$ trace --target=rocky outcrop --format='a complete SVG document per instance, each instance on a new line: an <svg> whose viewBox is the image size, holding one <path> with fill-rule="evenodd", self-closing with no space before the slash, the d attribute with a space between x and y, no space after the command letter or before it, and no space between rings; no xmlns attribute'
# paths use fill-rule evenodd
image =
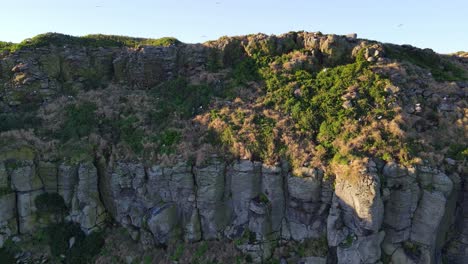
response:
<svg viewBox="0 0 468 264"><path fill-rule="evenodd" d="M286 161L265 164L247 159L248 155L237 161L217 153L194 165L180 154L152 153L150 158L124 153L156 147L161 139L149 134L161 132L166 124L153 130L155 113L161 114L145 89L153 91L183 75L184 81L177 85L193 88L199 85L200 93L193 97L205 96L202 88L210 89L209 97L216 97L212 103L234 108L240 100L253 98L240 98L232 102L217 97L219 90L229 90L240 83L228 76L251 71L253 57L266 57L261 63L273 73L279 69L293 74L297 69L318 73L319 71L358 60L370 62L368 70L381 71L385 45L358 39L356 35L324 35L320 33L292 32L275 37L262 34L223 38L202 44L181 44L164 46L109 47L52 44L47 47L25 48L13 53L0 53L0 110L14 121L16 113L35 114L48 122L42 134L50 128L57 133L65 120L56 123L46 112L68 112L64 107L93 97L100 104L94 109L96 124L86 135L78 135L80 142L53 136L43 141L32 132L17 138L27 138L28 144L51 145L56 151L52 155L39 148L17 145L16 142L2 142L0 152L0 248L7 239L15 235L30 234L52 222L50 217L40 215L37 199L44 193L59 193L68 209L64 216L66 221L76 222L87 235L105 226L107 216L126 229L132 238L147 249L157 246L165 247L175 241L228 240L255 262L264 262L289 245L303 245L311 241L321 241L330 251L315 257L302 252L290 258L300 263L440 263L442 247L450 263L463 263L468 254L468 196L461 161L434 154L411 166L369 157L365 166L354 171L334 171L335 160L322 163L323 167L311 167L312 156L320 152L318 147L310 153L304 153L308 161L294 161L302 167L292 170ZM396 104L394 101L405 96L402 111L418 120L408 122L415 130L411 132L423 133L437 126L440 116L461 115L464 102L462 89L467 87L454 83L447 86L450 97L421 88L396 87L392 84L382 88L382 104ZM61 149L54 144L78 143L88 140L92 153L85 154L86 160L61 157ZM363 99L354 84L338 95L347 111L355 110L357 99ZM300 87L294 83L283 91L294 95L290 102L306 99L311 87ZM377 115L376 120L382 120L382 126L392 126L399 139L400 127L385 119L390 117ZM263 85L248 79L243 91L230 92L249 93ZM30 126L18 126L23 129L20 133L14 124L6 129L13 139ZM198 104L199 97L189 111L192 115L207 104ZM431 97L435 106L433 112L424 112ZM115 98L100 101L99 95L116 93ZM191 120L194 131L202 130L198 119ZM145 139L132 137L131 133L145 131ZM264 116L283 113L273 112L265 105ZM390 74L390 79L399 79L403 71ZM178 116L180 110L161 104ZM111 102L120 105L118 110L104 104ZM275 127L273 133L290 137ZM437 148L460 148L465 146L437 146ZM352 164L341 164L349 170L355 170ZM424 78L417 86L429 86ZM126 99L131 92L139 98ZM187 101L177 100L183 109ZM76 125L80 129L81 111ZM264 127L261 121L251 125ZM145 111L133 111L141 106ZM417 98L406 95L414 92ZM455 235L450 230L461 230ZM426 106L420 101L427 99Z"/></svg>
<svg viewBox="0 0 468 264"><path fill-rule="evenodd" d="M367 167L360 170L358 179L337 174L333 190L332 180L319 169L302 168L293 175L286 163L272 166L246 160L241 160L228 164L217 156L212 156L203 165L195 166L181 161L173 165L145 165L139 162L117 161L109 164L84 162L77 164L57 163L32 159L11 163L8 159L0 163L0 184L11 191L0 196L0 242L15 234L32 232L42 224L37 221L35 198L46 191L61 194L69 211L67 219L78 223L85 232L89 233L103 226L106 214L110 214L114 220L126 228L134 239L149 247L179 239L190 241L217 239L224 237L236 241L237 248L258 262L268 259L280 241L302 241L328 236L328 247L336 248L337 263L378 263L384 254L389 256L394 263L435 263L441 249L437 241L446 224L446 210L459 183L440 170L427 167L406 167L390 162L380 169L371 160Z"/></svg>
<svg viewBox="0 0 468 264"><path fill-rule="evenodd" d="M386 233L381 230L384 212L384 208L380 193L381 185L376 166L374 162L369 162L368 166L359 171L359 178L353 180L346 176L338 174L336 177L336 181L334 197L327 224L327 233L330 246L337 246L337 253L338 263L377 263L381 257L380 245Z"/></svg>

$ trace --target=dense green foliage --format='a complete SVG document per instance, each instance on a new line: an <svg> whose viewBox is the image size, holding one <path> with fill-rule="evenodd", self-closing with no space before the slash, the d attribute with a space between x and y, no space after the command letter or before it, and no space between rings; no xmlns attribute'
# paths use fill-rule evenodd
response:
<svg viewBox="0 0 468 264"><path fill-rule="evenodd" d="M71 139L78 139L85 136L88 136L94 128L97 122L95 112L97 108L95 104L89 102L85 102L81 104L73 104L66 107L65 111L65 115L66 119L64 123L60 132L60 138L64 141Z"/></svg>
<svg viewBox="0 0 468 264"><path fill-rule="evenodd" d="M7 50L8 50L12 49L12 46L16 45L15 44L10 42L6 42L0 41L0 51Z"/></svg>
<svg viewBox="0 0 468 264"><path fill-rule="evenodd" d="M0 261L1 259L2 263L9 264L16 263L16 259L15 259L13 254L12 254L6 250L2 248L0 250Z"/></svg>
<svg viewBox="0 0 468 264"><path fill-rule="evenodd" d="M254 55L255 63L243 66L241 77L260 75L265 84L265 94L259 101L266 108L273 109L291 117L293 121L293 129L299 135L305 136L326 150L330 159L338 151L333 143L337 137L350 138L358 135L348 134L342 134L343 128L346 122L362 122L366 119L391 119L394 114L388 107L389 102L386 98L386 93L384 89L388 81L376 74L370 69L369 64L363 57L361 52L353 63L337 66L316 71L300 67L286 70L276 70L271 67L272 64L281 65L288 61L290 54L274 55L263 49ZM279 137L275 132L276 122L269 118L258 113L254 118L256 140L245 142L246 146L253 154L253 159L267 160L283 154L287 147L283 145ZM242 119L238 117L240 126L231 124L220 135L221 141L226 145L232 145L243 123ZM352 94L349 99L350 107L343 107L344 100L343 95ZM220 118L227 121L229 117L219 115L216 111L212 111L212 118Z"/></svg>
<svg viewBox="0 0 468 264"><path fill-rule="evenodd" d="M78 37L56 33L45 33L23 41L20 43L16 44L4 42L0 42L0 51L4 51L6 50L12 52L23 49L32 48L47 47L51 45L58 46L71 45L91 47L121 47L125 46L130 47L135 47L140 45L161 46L166 46L175 45L181 43L176 38L166 37L158 39L137 38L124 36L106 35L99 34L93 35L87 35L82 37Z"/></svg>
<svg viewBox="0 0 468 264"><path fill-rule="evenodd" d="M407 61L418 66L429 70L434 78L439 81L449 81L468 80L468 72L448 60L442 56L429 49L421 49L406 45L401 46L388 44L384 47L388 57L394 59L401 61Z"/></svg>
<svg viewBox="0 0 468 264"><path fill-rule="evenodd" d="M0 113L0 132L9 131L7 130L23 129L34 128L40 125L41 121L37 116L36 118L36 113L32 112L24 112L18 113Z"/></svg>
<svg viewBox="0 0 468 264"><path fill-rule="evenodd" d="M213 96L218 96L222 94L222 91L218 91L212 87L204 84L198 85L190 85L184 77L179 77L163 83L153 88L150 92L155 101L155 110L151 115L151 120L156 127L164 124L171 118L171 114L177 115L184 118L192 117L196 114L201 112L205 108L211 100Z"/></svg>
<svg viewBox="0 0 468 264"><path fill-rule="evenodd" d="M158 151L160 154L171 154L175 152L174 146L180 142L181 138L181 133L177 131L170 129L168 129L153 137L153 142L154 140L157 145Z"/></svg>
<svg viewBox="0 0 468 264"><path fill-rule="evenodd" d="M62 196L56 193L43 193L35 198L35 205L39 214L62 214L67 210L64 200Z"/></svg>
<svg viewBox="0 0 468 264"><path fill-rule="evenodd" d="M135 153L140 154L142 150L142 144L144 133L138 126L138 120L135 116L130 116L122 118L118 121L118 128L120 139L128 145Z"/></svg>
<svg viewBox="0 0 468 264"><path fill-rule="evenodd" d="M12 192L11 188L7 187L6 188L4 187L2 188L0 188L0 197L4 195L12 193Z"/></svg>
<svg viewBox="0 0 468 264"><path fill-rule="evenodd" d="M73 223L68 223L53 224L45 228L44 232L45 236L45 242L49 245L53 256L58 257L61 255L66 255L65 263L75 264L88 263L99 253L104 244L104 240L101 233L91 233L90 235L86 236L80 228L78 224ZM70 238L74 238L74 245L70 248Z"/></svg>

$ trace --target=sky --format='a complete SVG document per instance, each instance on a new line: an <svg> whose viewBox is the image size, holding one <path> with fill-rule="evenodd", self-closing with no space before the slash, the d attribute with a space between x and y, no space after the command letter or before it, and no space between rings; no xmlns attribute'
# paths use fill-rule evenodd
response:
<svg viewBox="0 0 468 264"><path fill-rule="evenodd" d="M256 33L277 34L302 30L306 31L339 34L357 33L358 37L398 44L408 44L422 48L430 48L440 53L449 53L468 49L468 0L352 0L191 0L77 0L23 0L19 1L0 0L0 41L18 42L44 32L55 32L78 36L97 33L152 38L171 36L187 43L197 43L216 39L222 36L242 35Z"/></svg>

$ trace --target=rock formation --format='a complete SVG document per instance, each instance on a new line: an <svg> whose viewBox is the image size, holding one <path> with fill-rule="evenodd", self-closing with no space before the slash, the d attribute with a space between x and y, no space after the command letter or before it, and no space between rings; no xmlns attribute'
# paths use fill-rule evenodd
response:
<svg viewBox="0 0 468 264"><path fill-rule="evenodd" d="M146 250L173 244L216 240L231 243L254 263L268 263L273 259L286 263L446 263L465 263L467 258L468 218L466 182L466 83L434 80L423 65L409 61L406 69L390 58L389 46L351 36L323 35L319 33L295 32L279 36L253 35L222 39L202 44L173 44L166 46L142 46L134 47L108 46L91 47L72 44L31 47L0 53L0 104L2 121L0 139L0 248L15 238L27 237L56 222L74 222L88 235L110 227L109 221L125 229L133 240ZM219 99L219 92L234 89L239 101L250 103L254 114L265 113L271 104L255 105L253 96L265 96L258 90L265 85L261 80L231 81L238 76L245 77L238 66L249 59L287 54L284 65L269 60L267 66L278 72L310 71L315 74L340 65L346 65L360 59L391 81L385 88L385 104L405 121L401 128L411 140L405 141L402 146L426 140L419 151L430 154L413 153L415 159L397 158L395 152L381 156L377 149L363 158L358 154L339 162L339 151L331 158L319 153L317 146L331 148L323 142L309 151L308 141L326 142L323 132L315 133L313 138L288 134L291 130L265 130L270 124L267 118L248 117L250 110L238 110L230 114L240 136L250 120L254 120L262 133L257 147L248 148L254 140L247 140L241 144L231 137L232 148L199 141L211 133L220 138L226 137L227 126L220 134L203 120L203 115L215 116L234 108L232 100ZM163 86L184 75L191 87L209 86L216 102L205 103L200 94L189 94L198 100L192 105L182 100L183 107L188 106L189 118L178 108L177 122L149 118L161 113L171 117L172 113L164 112L166 93L178 93L176 84ZM282 254L280 250L295 243L306 245L311 242L325 243L326 253L321 255ZM65 215L49 211L44 215L36 198L46 193L60 195L66 208ZM70 105L80 106L86 100L98 105L92 112L98 115L89 129L79 117L72 121ZM348 110L358 107L363 95L360 87L352 86L338 95L338 106ZM456 127L465 138L450 138L437 146L437 133L445 133L442 126ZM282 134L284 140L294 138L285 145L292 150L284 152L271 146L268 135ZM384 116L388 109L366 121L360 133L373 133L363 128L383 118L389 120L382 129L391 130L391 117ZM290 95L299 101L313 94L293 81ZM173 133L160 127L191 128L192 138L187 132ZM292 128L291 113L281 114L282 120ZM466 69L468 64L461 56L454 64ZM390 133L380 136L389 143L396 138ZM149 94L155 91L163 99L149 100ZM147 146L154 146L160 153L147 154ZM350 135L341 146L348 148L353 139ZM238 125L235 117L247 114ZM137 138L138 133L144 134L148 139ZM340 138L336 137L330 144L338 144ZM151 142L150 135L160 135ZM260 159L254 152L260 148ZM116 123L106 127L110 119ZM77 112L86 118L86 111ZM356 117L357 124L365 119Z"/></svg>

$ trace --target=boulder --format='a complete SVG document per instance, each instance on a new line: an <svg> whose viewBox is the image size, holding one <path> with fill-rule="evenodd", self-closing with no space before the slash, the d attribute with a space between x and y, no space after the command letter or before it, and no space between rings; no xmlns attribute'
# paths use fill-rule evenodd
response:
<svg viewBox="0 0 468 264"><path fill-rule="evenodd" d="M437 192L429 192L424 190L420 201L418 207L415 212L412 222L411 236L411 240L415 241L428 246L433 246L439 229L439 225L444 214L445 210L446 203L446 199L441 193Z"/></svg>
<svg viewBox="0 0 468 264"><path fill-rule="evenodd" d="M149 231L151 232L153 236L155 241L160 244L167 244L174 235L174 229L178 226L176 208L173 204L163 204L163 205L152 208L149 212L146 220Z"/></svg>

